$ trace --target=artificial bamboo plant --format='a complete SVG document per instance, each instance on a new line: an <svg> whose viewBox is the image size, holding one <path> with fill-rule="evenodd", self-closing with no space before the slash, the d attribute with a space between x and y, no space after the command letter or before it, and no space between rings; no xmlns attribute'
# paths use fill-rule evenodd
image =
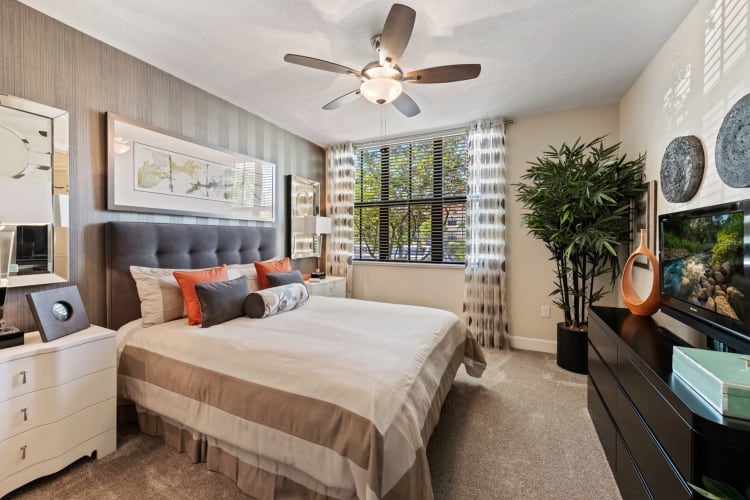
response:
<svg viewBox="0 0 750 500"><path fill-rule="evenodd" d="M617 246L629 240L631 202L641 196L645 189L643 185L645 157L643 153L633 160L618 155L620 143L607 147L604 143L605 137L599 137L585 144L579 139L571 146L564 143L558 148L552 146L534 161L529 163L530 167L517 186L517 198L528 212L523 215L523 223L534 237L543 241L556 264L555 287L549 296L557 296L553 303L563 311L566 328L587 329L587 309L609 292L595 281L598 276L610 274L610 290L620 273Z"/></svg>

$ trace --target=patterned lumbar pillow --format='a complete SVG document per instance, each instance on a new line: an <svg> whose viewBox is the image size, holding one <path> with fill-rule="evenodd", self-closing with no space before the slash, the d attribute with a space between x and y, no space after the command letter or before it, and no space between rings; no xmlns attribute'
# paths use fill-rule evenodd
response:
<svg viewBox="0 0 750 500"><path fill-rule="evenodd" d="M283 312L290 311L303 305L308 301L309 295L307 289L304 284L296 283L260 290L248 295L244 302L244 313L251 318L263 318Z"/></svg>

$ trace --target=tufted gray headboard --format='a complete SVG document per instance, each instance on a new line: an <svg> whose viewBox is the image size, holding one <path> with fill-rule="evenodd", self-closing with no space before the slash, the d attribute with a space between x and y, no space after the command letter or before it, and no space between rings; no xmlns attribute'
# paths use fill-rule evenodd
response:
<svg viewBox="0 0 750 500"><path fill-rule="evenodd" d="M140 316L140 304L135 283L129 272L130 265L169 268L200 268L228 264L249 263L274 257L276 253L276 227L250 227L129 222L108 222L106 226L106 283L107 327L115 329Z"/></svg>

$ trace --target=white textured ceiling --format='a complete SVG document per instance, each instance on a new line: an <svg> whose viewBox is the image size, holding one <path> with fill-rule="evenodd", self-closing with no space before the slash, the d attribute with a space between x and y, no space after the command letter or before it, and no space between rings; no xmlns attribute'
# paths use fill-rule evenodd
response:
<svg viewBox="0 0 750 500"><path fill-rule="evenodd" d="M381 138L383 116L388 137L462 125L476 119L503 116L516 118L617 102L698 0L404 0L417 14L412 38L399 64L406 72L431 66L480 62L483 71L477 80L437 85L405 85L405 89L423 111L413 119L404 117L389 104L384 109L363 99L331 112L320 109L324 104L359 87L356 77L320 71L283 62L284 53L294 53L324 59L357 69L378 58L369 39L380 32L392 2L379 0L72 0L20 0L26 4L96 38L229 101L319 145Z"/></svg>

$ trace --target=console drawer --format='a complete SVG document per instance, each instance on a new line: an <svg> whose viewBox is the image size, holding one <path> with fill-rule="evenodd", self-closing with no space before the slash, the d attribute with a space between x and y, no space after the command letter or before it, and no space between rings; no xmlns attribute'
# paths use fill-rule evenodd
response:
<svg viewBox="0 0 750 500"><path fill-rule="evenodd" d="M650 431L640 417L630 401L621 391L618 396L616 420L624 441L628 443L628 448L651 493L655 499L668 499L691 498L691 492L688 486L684 483L666 455L662 452ZM620 465L618 460L618 474Z"/></svg>
<svg viewBox="0 0 750 500"><path fill-rule="evenodd" d="M653 433L659 436L659 442L682 475L689 481L693 480L691 466L692 431L690 427L663 397L635 365L632 359L621 349L621 362L619 366L619 379L623 388Z"/></svg>
<svg viewBox="0 0 750 500"><path fill-rule="evenodd" d="M591 315L588 333L589 343L595 348L599 355L612 372L617 376L617 344L614 338L606 332L603 326L599 324L598 319Z"/></svg>
<svg viewBox="0 0 750 500"><path fill-rule="evenodd" d="M616 427L609 412L606 408L594 383L590 378L588 384L588 409L590 417L593 423L603 449L612 470L616 470Z"/></svg>
<svg viewBox="0 0 750 500"><path fill-rule="evenodd" d="M651 500L654 498L643 481L641 475L620 435L618 432L616 441L617 455L617 465L615 477L617 483L623 500Z"/></svg>
<svg viewBox="0 0 750 500"><path fill-rule="evenodd" d="M600 356L591 344L589 344L588 351L588 367L590 380L593 380L605 406L610 413L614 414L616 409L617 394L620 390L617 381L612 373Z"/></svg>

